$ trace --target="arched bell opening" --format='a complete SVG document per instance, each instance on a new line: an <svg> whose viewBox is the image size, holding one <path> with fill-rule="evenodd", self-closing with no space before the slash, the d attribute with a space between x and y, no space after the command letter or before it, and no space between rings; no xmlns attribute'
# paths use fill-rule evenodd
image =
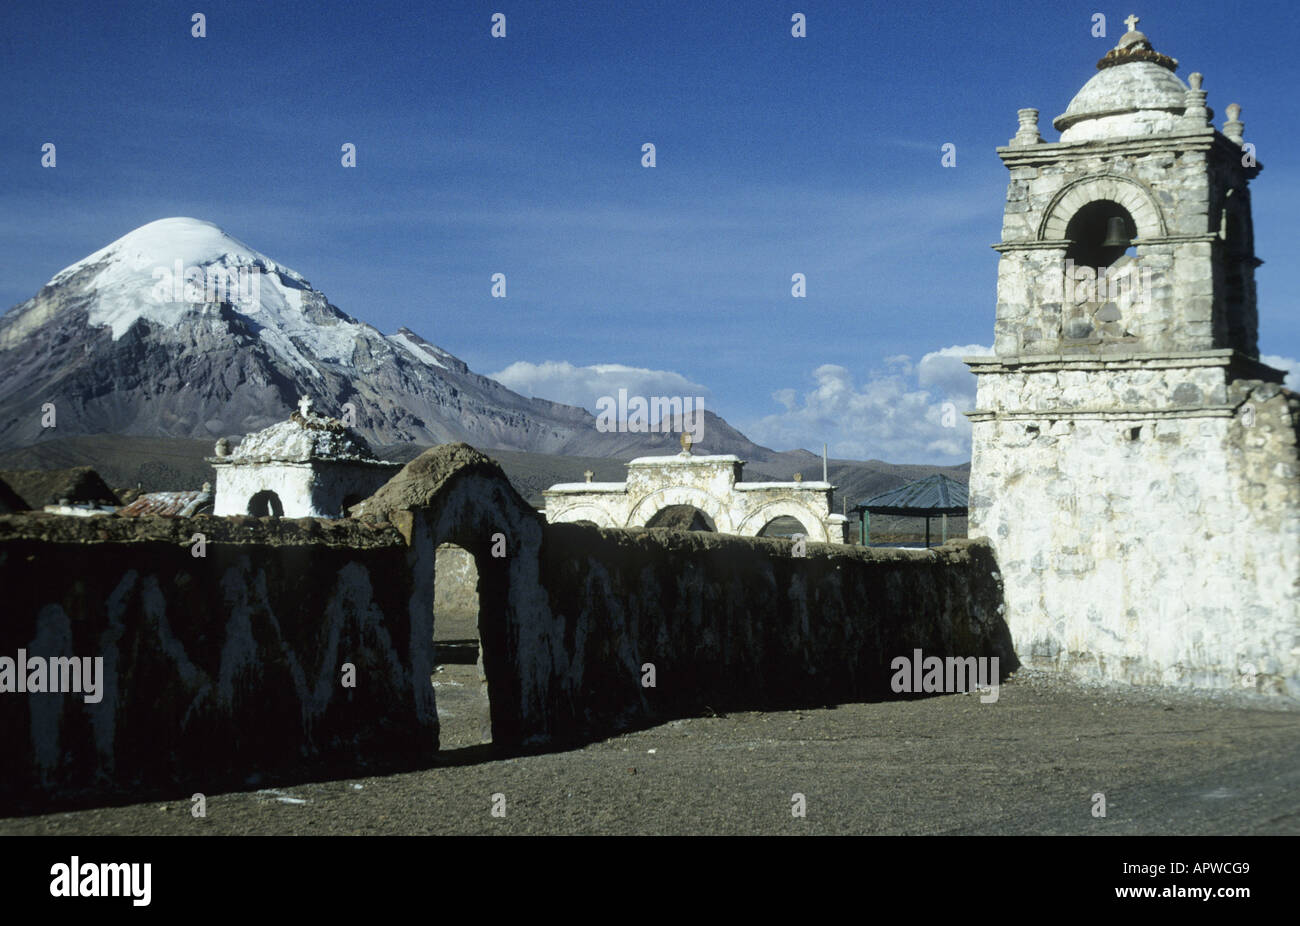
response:
<svg viewBox="0 0 1300 926"><path fill-rule="evenodd" d="M1136 224L1125 206L1111 200L1096 200L1081 207L1067 223L1066 237L1069 242L1065 256L1065 289L1062 307L1063 337L1075 340L1131 339L1135 306L1146 294L1141 291L1141 280L1137 274L1138 262L1134 240L1138 234Z"/></svg>
<svg viewBox="0 0 1300 926"><path fill-rule="evenodd" d="M1110 200L1096 200L1081 207L1068 222L1066 236L1070 243L1065 256L1077 266L1100 268L1110 267L1128 251L1137 235L1137 228L1128 210L1118 203Z"/></svg>

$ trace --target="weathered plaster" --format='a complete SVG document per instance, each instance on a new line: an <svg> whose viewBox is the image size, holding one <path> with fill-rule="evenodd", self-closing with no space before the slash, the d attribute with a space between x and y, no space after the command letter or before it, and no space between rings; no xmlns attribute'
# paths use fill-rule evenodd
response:
<svg viewBox="0 0 1300 926"><path fill-rule="evenodd" d="M599 527L643 527L660 511L669 506L687 505L702 511L717 532L756 537L769 522L780 516L793 517L804 526L808 539L819 542L847 542L847 520L832 511L834 487L825 482L751 483L741 482L744 463L733 455L681 455L637 458L629 463L626 483L567 483L554 485L544 492L547 520L555 524L588 521Z"/></svg>

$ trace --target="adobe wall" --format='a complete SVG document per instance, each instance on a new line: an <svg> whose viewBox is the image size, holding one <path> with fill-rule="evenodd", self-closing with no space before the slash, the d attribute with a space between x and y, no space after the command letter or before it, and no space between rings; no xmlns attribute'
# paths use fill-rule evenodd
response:
<svg viewBox="0 0 1300 926"><path fill-rule="evenodd" d="M407 604L411 585L406 544L392 527L325 520L277 521L246 518L75 518L30 513L0 517L0 585L6 592L0 619L0 655L103 657L103 699L93 705L78 694L0 692L0 725L8 744L0 753L0 806L75 801L81 793L138 794L159 788L185 794L216 791L283 774L361 762L369 767L425 761L435 750L436 723L427 675L414 686ZM191 555L194 531L206 534L206 557ZM342 664L355 665L356 687L342 685Z"/></svg>
<svg viewBox="0 0 1300 926"><path fill-rule="evenodd" d="M466 569L443 545L455 544L471 554L478 576L482 657L491 699L493 742L505 747L590 741L630 727L711 709L758 709L890 697L891 660L920 648L926 656L999 656L1003 676L1016 666L1002 612L1001 581L987 543L959 541L932 551L886 551L808 543L806 557L795 557L792 542L687 532L607 530L546 522L517 494L496 464L466 445L445 445L417 457L347 520L222 518L64 518L45 514L0 516L0 584L8 596L0 625L0 655L103 657L106 680L101 702L90 705L78 694L0 692L0 722L10 747L0 752L0 806L44 807L104 792L136 799L153 789L179 795L242 787L286 774L300 779L360 764L373 772L430 761L436 749L438 728L432 684L436 571ZM195 531L206 534L206 556L191 555ZM343 685L344 663L355 666L355 688ZM655 666L655 686L643 685L647 662Z"/></svg>
<svg viewBox="0 0 1300 926"><path fill-rule="evenodd" d="M805 557L795 557L793 542L695 532L602 529L574 524L548 524L518 496L494 463L465 445L447 445L424 453L355 511L364 518L391 518L411 541L416 583L411 620L414 626L428 611L439 545L453 542L474 554L479 576L482 645L491 701L494 743L519 744L592 740L628 727L709 709L754 709L889 697L890 661L920 648L928 656L999 656L1004 675L1016 666L1002 612L1001 581L988 544L958 541L932 551L883 550L810 543ZM491 556L491 537L504 536L506 556ZM643 665L655 664L655 687L645 687Z"/></svg>
<svg viewBox="0 0 1300 926"><path fill-rule="evenodd" d="M552 615L548 638L561 643L548 689L537 694L548 699L527 705L530 736L576 737L705 710L759 710L892 698L890 661L920 648L926 656L998 656L1004 676L1017 666L1002 617L1002 588L989 544L960 540L930 551L869 549L832 544L808 544L806 557L793 556L793 542L693 532L622 531L556 523L547 529L541 569ZM646 664L654 665L655 687L644 685Z"/></svg>

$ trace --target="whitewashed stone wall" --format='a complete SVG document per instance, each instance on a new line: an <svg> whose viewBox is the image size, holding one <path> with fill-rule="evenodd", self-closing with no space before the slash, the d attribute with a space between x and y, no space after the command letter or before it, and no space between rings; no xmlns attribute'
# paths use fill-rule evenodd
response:
<svg viewBox="0 0 1300 926"><path fill-rule="evenodd" d="M557 524L588 520L600 527L643 527L662 508L687 504L704 513L718 532L755 536L772 520L785 516L796 518L807 530L808 539L819 542L847 542L847 519L832 512L833 485L823 482L742 483L743 462L733 455L678 456L637 458L629 463L626 483L569 483L555 485L545 492L547 521Z"/></svg>
<svg viewBox="0 0 1300 926"><path fill-rule="evenodd" d="M309 517L342 517L347 514L343 509L343 501L352 496L362 499L374 494L400 466L329 461L304 463L278 462L238 464L217 464L214 513L219 516L248 514L249 502L256 493L269 490L276 493L283 507L283 516L288 518Z"/></svg>
<svg viewBox="0 0 1300 926"><path fill-rule="evenodd" d="M1204 688L1236 688L1300 698L1300 465L1296 443L1300 399L1276 385L1246 380L1227 381L1227 358L1196 367L1113 361L1109 370L1070 368L1029 371L996 361L978 364L980 414L974 417L970 533L993 541L1006 590L1008 623L1021 661L1091 679Z"/></svg>
<svg viewBox="0 0 1300 926"><path fill-rule="evenodd" d="M268 463L253 465L217 465L214 507L214 514L224 516L249 514L249 501L260 492L271 491L277 495L283 507L285 517L294 518L320 516L313 508L312 501L313 472L309 463Z"/></svg>

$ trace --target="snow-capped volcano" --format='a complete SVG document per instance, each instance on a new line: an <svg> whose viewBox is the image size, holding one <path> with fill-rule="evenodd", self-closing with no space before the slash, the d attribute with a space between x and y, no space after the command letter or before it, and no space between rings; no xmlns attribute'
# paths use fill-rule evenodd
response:
<svg viewBox="0 0 1300 926"><path fill-rule="evenodd" d="M167 218L148 223L55 275L48 285L57 286L74 281L95 291L97 297L89 312L88 325L110 327L115 342L139 319L164 327L173 327L187 316L218 318L218 305L228 301L237 312L259 323L258 337L286 362L299 365L313 375L318 375L293 342L301 339L315 358L336 363L348 363L361 325L324 310L310 297L316 294L306 279L222 231L213 223L191 218Z"/></svg>
<svg viewBox="0 0 1300 926"><path fill-rule="evenodd" d="M472 371L460 360L405 327L389 336L341 311L302 276L203 220L171 217L146 224L59 272L34 296L0 318L0 450L58 436L98 433L197 438L238 437L286 418L301 394L310 396L319 411L340 416L350 402L358 430L374 443L466 441L479 447L598 456L675 451L674 435L601 433L586 410L522 396ZM707 412L705 445L710 451L739 453L757 461L770 454ZM55 430L41 428L45 403L55 406Z"/></svg>

